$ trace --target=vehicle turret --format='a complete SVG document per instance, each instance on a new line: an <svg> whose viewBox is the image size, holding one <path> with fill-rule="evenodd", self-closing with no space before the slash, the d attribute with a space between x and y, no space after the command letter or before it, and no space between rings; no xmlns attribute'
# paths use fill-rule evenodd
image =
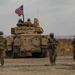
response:
<svg viewBox="0 0 75 75"><path fill-rule="evenodd" d="M16 23L16 27L12 28L11 29L11 34L41 34L45 31L41 28L43 27L40 27L39 22L37 18L34 18L34 22L33 25L30 19L29 19L25 22L23 22L20 18L17 24Z"/></svg>

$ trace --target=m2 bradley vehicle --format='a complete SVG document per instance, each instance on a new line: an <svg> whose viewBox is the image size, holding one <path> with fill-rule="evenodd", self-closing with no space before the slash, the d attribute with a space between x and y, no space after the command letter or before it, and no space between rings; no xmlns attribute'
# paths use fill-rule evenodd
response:
<svg viewBox="0 0 75 75"><path fill-rule="evenodd" d="M34 18L34 23L32 24L30 19L29 19L25 22L23 22L20 18L17 24L16 23L16 27L12 28L11 29L11 34L13 34L13 36L9 36L5 39L7 39L7 48L8 48L6 52L7 56L12 57L19 57L20 55L24 55L28 52L32 54L33 57L46 57L47 53L48 44L48 40L47 35L40 35L45 31L40 27L39 22L37 18Z"/></svg>

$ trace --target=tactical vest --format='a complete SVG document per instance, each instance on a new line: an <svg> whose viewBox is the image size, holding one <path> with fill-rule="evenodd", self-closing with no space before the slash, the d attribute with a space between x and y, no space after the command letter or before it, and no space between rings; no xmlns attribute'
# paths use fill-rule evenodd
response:
<svg viewBox="0 0 75 75"><path fill-rule="evenodd" d="M49 48L54 49L56 49L56 40L53 38L54 39L50 38L49 39Z"/></svg>
<svg viewBox="0 0 75 75"><path fill-rule="evenodd" d="M5 45L5 43L4 45L5 40L3 36L0 36L0 50L3 50Z"/></svg>
<svg viewBox="0 0 75 75"><path fill-rule="evenodd" d="M56 40L53 38L54 39L50 38L49 39L49 43L52 44L56 44Z"/></svg>

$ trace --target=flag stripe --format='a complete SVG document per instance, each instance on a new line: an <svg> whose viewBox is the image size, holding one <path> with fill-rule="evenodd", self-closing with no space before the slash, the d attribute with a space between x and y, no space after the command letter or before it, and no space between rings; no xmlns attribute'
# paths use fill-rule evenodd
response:
<svg viewBox="0 0 75 75"><path fill-rule="evenodd" d="M23 14L23 5L21 6L15 10L15 13L19 15L18 16L24 15Z"/></svg>

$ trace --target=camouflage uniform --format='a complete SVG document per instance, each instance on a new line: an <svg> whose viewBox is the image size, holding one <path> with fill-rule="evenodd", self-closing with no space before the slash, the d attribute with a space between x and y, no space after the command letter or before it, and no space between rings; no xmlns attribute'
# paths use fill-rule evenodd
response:
<svg viewBox="0 0 75 75"><path fill-rule="evenodd" d="M74 37L71 43L72 43L73 49L73 58L75 62L75 35Z"/></svg>
<svg viewBox="0 0 75 75"><path fill-rule="evenodd" d="M0 32L0 56L1 66L5 65L4 64L4 59L5 51L5 47L6 45L5 44L6 42L3 36L2 37L3 33L4 32Z"/></svg>
<svg viewBox="0 0 75 75"><path fill-rule="evenodd" d="M49 59L52 65L55 64L56 59L57 55L57 49L56 49L58 42L54 37L54 33L50 33L50 38L48 39L49 43Z"/></svg>

